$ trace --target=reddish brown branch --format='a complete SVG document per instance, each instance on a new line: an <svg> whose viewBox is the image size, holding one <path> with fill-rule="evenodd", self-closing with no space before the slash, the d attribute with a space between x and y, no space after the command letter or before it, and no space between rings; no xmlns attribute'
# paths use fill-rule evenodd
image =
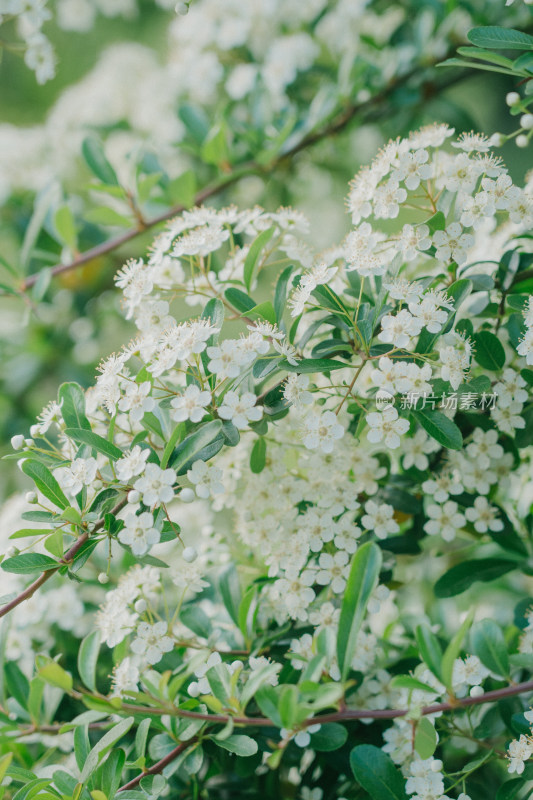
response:
<svg viewBox="0 0 533 800"><path fill-rule="evenodd" d="M382 91L363 102L352 104L338 113L333 120L318 130L308 134L289 149L275 158L266 166L251 161L238 167L235 172L201 191L195 196L194 204L198 205L239 181L245 176L254 174L271 173L302 151L344 130L357 116L366 112L371 112L395 90L406 83L420 71L418 67L391 81ZM150 219L146 220L117 237L102 243L78 255L71 261L65 264L57 264L51 268L51 275L56 276L75 269L122 246L153 227L183 212L187 208L180 204ZM20 287L23 292L32 287L38 281L38 272L27 277ZM442 88L446 88L469 74L465 71L459 77L455 76L442 83ZM442 59L427 66L433 67Z"/></svg>
<svg viewBox="0 0 533 800"><path fill-rule="evenodd" d="M465 707L496 701L504 698L529 692L533 692L533 680L514 684L473 697L457 698L452 702L445 702L422 707L421 712L422 716L450 710L458 710ZM181 709L153 708L126 704L122 705L123 710L133 713L139 713L161 715L169 714L181 717L203 720L208 722L225 724L231 719L235 724L242 725L265 727L274 725L270 719L263 717L237 717L228 715L194 712ZM362 719L392 719L405 716L409 713L409 709L353 709L345 708L338 711L309 718L303 724L304 726L332 722Z"/></svg>
<svg viewBox="0 0 533 800"><path fill-rule="evenodd" d="M0 608L0 618L6 615L12 610L34 594L37 590L57 572L61 566L69 565L89 538L91 534L96 532L104 526L106 520L102 518L95 523L91 531L82 534L59 561L58 566L44 572L31 584L11 601ZM113 508L111 513L116 514L126 505L127 499L125 498Z"/></svg>
<svg viewBox="0 0 533 800"><path fill-rule="evenodd" d="M154 765L141 773L118 789L117 793L136 787L145 776L157 774L163 771L164 768L178 757L185 750L198 740L198 737L194 737L181 743L171 751L167 755Z"/></svg>

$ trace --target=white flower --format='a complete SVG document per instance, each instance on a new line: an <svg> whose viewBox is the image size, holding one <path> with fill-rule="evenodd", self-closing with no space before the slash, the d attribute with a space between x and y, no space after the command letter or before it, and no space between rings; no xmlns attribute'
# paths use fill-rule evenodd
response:
<svg viewBox="0 0 533 800"><path fill-rule="evenodd" d="M436 247L436 257L444 261L448 261L453 260L459 265L463 264L467 258L468 250L474 246L474 238L469 234L462 233L462 227L460 223L453 222L444 230L437 230L433 235L433 241Z"/></svg>
<svg viewBox="0 0 533 800"><path fill-rule="evenodd" d="M498 509L493 506L490 506L486 498L479 496L474 502L474 506L466 509L465 512L466 519L474 524L474 528L480 533L484 533L488 530L496 532L503 530L504 524L502 520L497 517Z"/></svg>
<svg viewBox="0 0 533 800"><path fill-rule="evenodd" d="M430 178L433 172L432 165L427 163L429 158L429 153L425 150L421 149L401 154L398 158L397 167L392 174L393 178L399 181L403 181L407 189L411 191L417 189L420 184L421 180L426 180Z"/></svg>
<svg viewBox="0 0 533 800"><path fill-rule="evenodd" d="M466 450L469 457L478 464L479 468L489 468L492 460L501 458L504 452L502 446L497 443L498 437L497 431L493 430L484 431L480 428L475 428L472 437L472 442L467 445Z"/></svg>
<svg viewBox="0 0 533 800"><path fill-rule="evenodd" d="M223 474L221 469L209 463L197 459L187 473L188 480L195 485L195 490L198 497L207 498L211 495L219 494L223 494L225 490L221 480Z"/></svg>
<svg viewBox="0 0 533 800"><path fill-rule="evenodd" d="M318 448L325 453L330 453L333 451L334 441L343 437L344 433L344 427L338 423L337 417L331 410L320 413L311 412L303 421L303 443L305 447L312 450Z"/></svg>
<svg viewBox="0 0 533 800"><path fill-rule="evenodd" d="M361 524L367 529L371 531L380 539L384 539L391 534L398 533L400 529L398 524L394 519L394 507L386 503L378 504L372 500L368 500L365 505L365 513L361 520Z"/></svg>
<svg viewBox="0 0 533 800"><path fill-rule="evenodd" d="M318 724L314 724L306 727L306 729L298 732L291 732L284 728L280 728L280 736L282 740L293 740L296 745L301 748L308 748L311 742L311 734L319 731L322 725Z"/></svg>
<svg viewBox="0 0 533 800"><path fill-rule="evenodd" d="M272 342L274 349L286 359L290 365L295 366L297 365L300 358L295 347L285 339L280 340L274 339Z"/></svg>
<svg viewBox="0 0 533 800"><path fill-rule="evenodd" d="M307 390L310 381L308 375L293 373L288 376L284 385L283 393L285 400L297 407L301 406L310 405L313 401L312 393Z"/></svg>
<svg viewBox="0 0 533 800"><path fill-rule="evenodd" d="M148 552L151 547L160 541L160 533L154 526L153 515L149 512L144 512L138 515L130 511L127 515L124 521L126 525L118 532L118 538L121 543L131 546L132 553L136 556L141 556Z"/></svg>
<svg viewBox="0 0 533 800"><path fill-rule="evenodd" d="M526 359L526 364L530 366L533 365L533 327L527 329L522 339L519 343L516 349L517 349L518 354L524 356Z"/></svg>
<svg viewBox="0 0 533 800"><path fill-rule="evenodd" d="M187 563L179 567L172 578L172 582L178 587L185 588L194 593L200 592L209 585L203 578L203 569L199 561L192 563Z"/></svg>
<svg viewBox="0 0 533 800"><path fill-rule="evenodd" d="M383 441L386 447L390 449L395 449L400 446L400 436L406 433L409 429L410 425L408 420L398 417L398 411L390 405L381 412L372 412L366 415L366 421L370 428L367 434L368 440L373 443L378 443Z"/></svg>
<svg viewBox="0 0 533 800"><path fill-rule="evenodd" d="M147 506L153 506L158 503L168 503L174 496L174 491L172 487L176 481L176 475L175 471L169 468L163 470L159 465L150 462L146 466L146 468L142 476L134 483L134 487L142 496L143 503Z"/></svg>
<svg viewBox="0 0 533 800"><path fill-rule="evenodd" d="M455 538L457 530L461 529L465 523L465 517L458 510L458 504L450 500L441 505L433 504L429 504L426 510L427 514L430 518L424 525L424 529L428 534L433 535L440 534L445 541L451 541Z"/></svg>
<svg viewBox="0 0 533 800"><path fill-rule="evenodd" d="M140 677L140 672L138 667L132 658L128 656L113 667L112 682L112 696L117 697L121 697L125 694L135 694L138 690L138 684Z"/></svg>
<svg viewBox="0 0 533 800"><path fill-rule="evenodd" d="M89 486L95 480L97 469L97 462L95 458L92 457L88 458L75 458L69 467L61 467L55 470L55 475L63 490L72 496L75 496L81 492L84 486Z"/></svg>
<svg viewBox="0 0 533 800"><path fill-rule="evenodd" d="M173 640L167 635L167 623L162 620L153 624L144 622L140 622L137 629L137 636L131 644L131 649L133 653L144 657L148 664L155 664L160 661L164 653L169 652L173 649Z"/></svg>
<svg viewBox="0 0 533 800"><path fill-rule="evenodd" d="M236 378L240 374L241 368L244 362L243 351L238 347L238 343L234 340L226 339L218 346L211 346L207 348L207 354L210 360L208 364L209 371L217 375L221 380L225 378Z"/></svg>
<svg viewBox="0 0 533 800"><path fill-rule="evenodd" d="M255 406L257 397L252 392L246 392L241 395L234 391L229 391L224 395L223 404L218 409L218 414L222 419L232 421L235 426L239 429L243 429L247 427L250 422L256 422L261 419L263 412L262 407Z"/></svg>
<svg viewBox="0 0 533 800"><path fill-rule="evenodd" d="M149 448L142 448L136 444L131 451L115 462L115 471L118 479L124 483L128 483L132 477L139 475L143 472L146 466L146 461L150 454Z"/></svg>
<svg viewBox="0 0 533 800"><path fill-rule="evenodd" d="M443 503L449 498L450 494L455 495L461 494L464 490L463 485L452 472L442 472L433 478L427 480L422 483L422 490L428 495L432 495L434 499L437 503Z"/></svg>
<svg viewBox="0 0 533 800"><path fill-rule="evenodd" d="M519 775L523 773L526 761L533 755L533 742L529 738L522 734L519 739L511 742L508 749L509 756L509 761L508 772Z"/></svg>
<svg viewBox="0 0 533 800"><path fill-rule="evenodd" d="M200 422L205 415L205 408L211 401L211 393L208 391L203 391L195 384L190 384L185 390L183 394L172 399L171 404L172 408L171 415L172 419L178 422L182 422L188 419L195 423Z"/></svg>
<svg viewBox="0 0 533 800"><path fill-rule="evenodd" d="M439 449L438 443L434 440L430 438L424 430L419 429L413 437L405 437L402 441L402 448L403 452L402 461L404 469L408 469L414 466L419 470L426 470L430 464L427 455L434 452Z"/></svg>
<svg viewBox="0 0 533 800"><path fill-rule="evenodd" d="M326 553L322 553L319 558L319 568L317 573L316 580L319 585L330 586L334 593L339 594L343 592L346 586L347 579L350 569L348 554L344 551L338 551L333 555Z"/></svg>
<svg viewBox="0 0 533 800"><path fill-rule="evenodd" d="M135 423L141 420L145 412L149 412L153 410L155 406L155 400L149 396L152 387L150 381L141 383L131 382L127 384L126 392L125 396L121 398L118 404L120 411L129 412L130 419Z"/></svg>
<svg viewBox="0 0 533 800"><path fill-rule="evenodd" d="M459 691L464 686L479 686L490 674L488 669L483 665L478 657L474 655L470 655L463 659L456 659L453 666L452 677L452 683L454 690Z"/></svg>
<svg viewBox="0 0 533 800"><path fill-rule="evenodd" d="M521 413L523 409L523 404L518 402L512 401L507 407L501 408L497 406L491 409L491 418L495 423L499 431L513 436L516 429L524 429L527 423Z"/></svg>
<svg viewBox="0 0 533 800"><path fill-rule="evenodd" d="M413 338L417 336L422 330L422 321L405 309L403 309L395 315L388 314L383 317L381 324L382 329L378 335L379 341L392 344L398 348L408 348L412 343Z"/></svg>

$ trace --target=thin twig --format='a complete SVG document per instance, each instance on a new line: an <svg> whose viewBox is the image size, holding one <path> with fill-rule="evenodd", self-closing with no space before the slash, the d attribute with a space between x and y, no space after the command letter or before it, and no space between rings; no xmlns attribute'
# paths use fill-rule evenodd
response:
<svg viewBox="0 0 533 800"><path fill-rule="evenodd" d="M89 538L91 534L96 532L104 526L105 522L105 518L101 518L96 522L91 531L88 531L81 535L72 546L59 561L57 566L44 572L31 584L11 601L0 608L0 618L6 615L16 607L31 596L63 566L68 565L74 558ZM112 509L111 514L117 514L127 503L127 498L125 498Z"/></svg>
<svg viewBox="0 0 533 800"><path fill-rule="evenodd" d="M141 773L118 789L117 793L136 787L145 776L157 774L163 771L164 768L178 757L182 752L193 744L199 739L196 736L186 741L181 743L158 762L151 767Z"/></svg>
<svg viewBox="0 0 533 800"><path fill-rule="evenodd" d="M338 114L335 119L317 131L310 133L289 149L275 158L266 166L253 161L240 166L231 174L197 194L194 201L196 206L218 194L228 187L238 182L245 176L257 174L270 174L285 164L302 151L344 130L356 116L372 110L388 97L393 91L407 83L411 78L419 73L418 67L391 81L382 91L364 102L352 104ZM78 255L71 261L65 264L56 264L50 271L52 277L71 271L97 258L113 251L155 226L170 219L186 210L186 206L180 204L171 208L116 237L100 244ZM19 288L24 292L35 284L39 276L38 272L27 277ZM440 84L441 88L446 88L465 77L469 77L469 73L465 70L459 77L455 76ZM433 67L442 60L438 59L427 67Z"/></svg>

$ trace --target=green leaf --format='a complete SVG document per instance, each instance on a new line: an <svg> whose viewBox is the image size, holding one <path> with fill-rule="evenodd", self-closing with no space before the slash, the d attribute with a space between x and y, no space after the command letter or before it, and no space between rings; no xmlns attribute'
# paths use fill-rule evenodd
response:
<svg viewBox="0 0 533 800"><path fill-rule="evenodd" d="M337 642L337 655L339 668L342 676L342 680L345 680L350 670L352 661L356 651L358 634L365 615L367 605L371 594L377 582L382 562L381 549L374 542L367 542L358 549L354 556L341 608Z"/></svg>
<svg viewBox="0 0 533 800"><path fill-rule="evenodd" d="M105 184L118 186L119 184L116 173L104 154L103 146L100 140L93 136L89 136L83 141L82 148L82 155L87 164L96 177Z"/></svg>
<svg viewBox="0 0 533 800"><path fill-rule="evenodd" d="M246 315L248 311L249 311L257 306L256 302L248 295L239 289L231 287L225 291L224 295L227 301L240 313Z"/></svg>
<svg viewBox="0 0 533 800"><path fill-rule="evenodd" d="M227 129L225 124L222 123L217 125L210 131L201 148L201 157L205 163L220 166L228 163L229 159L229 153L227 139Z"/></svg>
<svg viewBox="0 0 533 800"><path fill-rule="evenodd" d="M472 628L470 637L473 653L478 656L483 664L492 672L503 677L509 677L509 658L507 646L501 628L492 620L487 618L476 623Z"/></svg>
<svg viewBox="0 0 533 800"><path fill-rule="evenodd" d="M33 459L27 459L23 461L21 468L24 473L33 480L38 490L49 500L55 505L62 509L67 508L70 504L52 473L41 463Z"/></svg>
<svg viewBox="0 0 533 800"><path fill-rule="evenodd" d="M96 630L88 634L82 641L78 653L77 665L79 674L85 686L94 692L96 691L96 669L100 645L100 632Z"/></svg>
<svg viewBox="0 0 533 800"><path fill-rule="evenodd" d="M464 561L454 566L439 578L434 588L435 594L438 598L450 597L460 594L468 589L476 581L488 582L492 581L517 568L517 561L500 558L487 558Z"/></svg>
<svg viewBox="0 0 533 800"><path fill-rule="evenodd" d="M441 647L437 638L428 626L424 624L416 627L415 635L420 655L433 674L442 682L442 659L443 655Z"/></svg>
<svg viewBox="0 0 533 800"><path fill-rule="evenodd" d="M426 717L422 717L417 724L414 743L414 747L420 758L427 759L433 756L437 746L438 738L433 723Z"/></svg>
<svg viewBox="0 0 533 800"><path fill-rule="evenodd" d="M27 708L27 704L30 691L30 685L28 680L22 671L14 661L6 661L4 665L4 673L7 689L10 695L20 704L22 708Z"/></svg>
<svg viewBox="0 0 533 800"><path fill-rule="evenodd" d="M181 440L186 429L185 422L179 422L172 432L165 446L160 465L162 469L165 469L172 454L176 446Z"/></svg>
<svg viewBox="0 0 533 800"><path fill-rule="evenodd" d="M470 42L478 47L493 49L508 49L533 50L533 37L521 31L513 29L496 26L486 26L475 28L468 32L467 36Z"/></svg>
<svg viewBox="0 0 533 800"><path fill-rule="evenodd" d="M11 539L16 539L32 537L41 536L48 534L53 532L53 531L41 528L36 529L21 529L15 532L8 537Z"/></svg>
<svg viewBox="0 0 533 800"><path fill-rule="evenodd" d="M266 462L267 443L264 437L259 437L255 441L251 451L250 460L250 466L252 473L257 474L261 473L265 466Z"/></svg>
<svg viewBox="0 0 533 800"><path fill-rule="evenodd" d="M258 746L256 741L250 737L245 735L235 734L223 739L213 738L213 740L218 746L223 748L242 757L248 757L254 755L258 750Z"/></svg>
<svg viewBox="0 0 533 800"><path fill-rule="evenodd" d="M139 178L138 180L137 187L138 199L140 204L144 204L149 198L152 191L159 183L163 173L161 172L154 172Z"/></svg>
<svg viewBox="0 0 533 800"><path fill-rule="evenodd" d="M70 209L66 204L58 208L54 216L54 226L57 234L61 242L67 245L68 248L72 251L76 250L77 246L77 236L74 218Z"/></svg>
<svg viewBox="0 0 533 800"><path fill-rule="evenodd" d="M238 625L239 619L239 609L242 597L238 575L234 564L230 564L220 573L219 580L219 588L225 606L232 620Z"/></svg>
<svg viewBox="0 0 533 800"><path fill-rule="evenodd" d="M348 734L346 727L338 723L327 723L321 725L320 730L311 735L311 748L316 751L323 752L328 752L336 750L342 747L347 740Z"/></svg>
<svg viewBox="0 0 533 800"><path fill-rule="evenodd" d="M61 413L67 427L72 428L91 430L90 423L86 417L85 402L85 396L82 388L76 383L73 382L69 383L63 383L60 387L58 393L58 400L61 407Z"/></svg>
<svg viewBox="0 0 533 800"><path fill-rule="evenodd" d="M472 623L473 616L474 612L472 610L466 617L459 630L452 639L448 645L443 655L441 668L442 670L442 681L450 692L452 689L452 678L454 663L459 656L463 640Z"/></svg>
<svg viewBox="0 0 533 800"><path fill-rule="evenodd" d="M373 800L407 800L407 795L405 789L405 780L388 755L379 748L372 745L363 744L355 747L350 754L350 766L357 781Z"/></svg>
<svg viewBox="0 0 533 800"><path fill-rule="evenodd" d="M351 365L346 362L341 362L336 360L323 358L313 359L315 358L303 358L295 365L289 364L287 360L282 360L279 364L280 368L290 372L307 373L323 373L340 369L345 369Z"/></svg>
<svg viewBox="0 0 533 800"><path fill-rule="evenodd" d="M443 446L449 449L460 450L463 444L463 440L461 432L457 425L444 414L438 410L417 409L412 412L414 417L426 431L430 436Z"/></svg>
<svg viewBox="0 0 533 800"><path fill-rule="evenodd" d="M170 460L169 465L180 475L184 473L197 458L199 458L203 450L215 440L221 434L222 426L222 421L217 419L200 425L195 431L184 439L175 450Z"/></svg>
<svg viewBox="0 0 533 800"><path fill-rule="evenodd" d="M65 434L76 442L87 445L111 459L112 461L116 461L124 455L122 450L104 438L88 430L80 428L74 428L66 427Z"/></svg>
<svg viewBox="0 0 533 800"><path fill-rule="evenodd" d="M266 320L273 325L276 324L276 315L272 304L269 300L256 305L246 312L246 316L251 318L253 320L258 317Z"/></svg>
<svg viewBox="0 0 533 800"><path fill-rule="evenodd" d="M0 785L3 780L10 765L11 761L13 757L13 753L8 753L0 757Z"/></svg>
<svg viewBox="0 0 533 800"><path fill-rule="evenodd" d="M390 682L391 687L398 688L404 688L411 691L416 690L434 693L434 688L427 684L409 675L397 675Z"/></svg>
<svg viewBox="0 0 533 800"><path fill-rule="evenodd" d="M36 572L41 572L58 568L60 565L56 560L47 555L36 553L24 553L4 560L0 565L4 571L17 574L30 574Z"/></svg>
<svg viewBox="0 0 533 800"><path fill-rule="evenodd" d="M245 259L243 275L244 283L248 292L250 291L253 280L255 276L256 269L260 255L266 245L272 237L275 228L273 227L261 232L252 243Z"/></svg>
<svg viewBox="0 0 533 800"><path fill-rule="evenodd" d="M129 228L132 223L131 219L112 208L107 206L100 206L89 210L85 214L85 219L89 222L100 225L105 225Z"/></svg>
<svg viewBox="0 0 533 800"><path fill-rule="evenodd" d="M72 691L73 685L72 676L67 672L56 662L52 660L50 660L38 669L38 674L40 678L50 685L60 688L67 694Z"/></svg>
<svg viewBox="0 0 533 800"><path fill-rule="evenodd" d="M477 63L458 58L450 58L441 62L436 66L441 67L461 67L459 68L467 67L485 71L489 71L508 75L515 76L514 70L487 64Z"/></svg>
<svg viewBox="0 0 533 800"><path fill-rule="evenodd" d="M167 189L167 193L173 204L178 203L187 208L194 206L197 186L196 178L195 174L192 170L188 170L168 183Z"/></svg>
<svg viewBox="0 0 533 800"><path fill-rule="evenodd" d="M129 717L122 720L104 735L91 750L85 762L80 779L82 783L85 783L89 777L95 770L103 758L113 747L130 729L134 722L134 717Z"/></svg>
<svg viewBox="0 0 533 800"><path fill-rule="evenodd" d="M475 351L474 356L477 362L486 369L495 371L501 369L505 363L505 351L501 343L496 335L488 331L481 331L473 335L473 339Z"/></svg>
<svg viewBox="0 0 533 800"><path fill-rule="evenodd" d="M286 303L288 285L295 265L290 265L285 268L278 279L275 289L274 302L274 309L277 322L279 323L282 319Z"/></svg>

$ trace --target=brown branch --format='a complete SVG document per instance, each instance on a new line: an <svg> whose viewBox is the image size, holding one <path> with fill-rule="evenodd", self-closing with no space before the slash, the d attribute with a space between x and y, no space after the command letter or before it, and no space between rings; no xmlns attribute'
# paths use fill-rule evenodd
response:
<svg viewBox="0 0 533 800"><path fill-rule="evenodd" d="M411 78L420 72L418 67L393 80L382 90L366 101L350 105L339 113L333 120L318 130L308 134L284 153L280 154L265 166L252 161L240 166L233 173L201 191L195 197L194 204L199 205L207 199L220 193L228 187L238 182L245 176L256 174L270 174L302 151L346 129L355 117L369 111L374 111L376 106L386 100L393 91L409 82ZM186 206L179 204L140 224L117 237L104 242L76 256L72 261L65 264L57 264L50 269L53 277L75 269L97 258L113 251L155 226L170 219L186 210ZM20 291L24 292L35 284L39 276L38 272L27 277L20 287ZM441 88L447 88L464 77L469 77L469 73L465 71L441 83ZM443 59L439 59L429 64L428 68L434 67ZM388 107L382 113L389 113Z"/></svg>
<svg viewBox="0 0 533 800"><path fill-rule="evenodd" d="M142 772L127 783L121 786L117 791L117 793L136 787L144 777L149 775L158 774L169 764L173 761L186 749L197 741L198 737L196 736L186 741L181 743L171 751L163 758L158 762L148 769Z"/></svg>
<svg viewBox="0 0 533 800"><path fill-rule="evenodd" d="M68 564L73 560L92 533L96 532L104 526L105 522L105 518L101 518L95 524L91 531L86 532L80 536L72 546L58 562L58 566L44 572L31 584L11 601L0 608L0 619L31 596L63 566ZM127 504L127 498L125 498L112 509L111 513L116 514Z"/></svg>
<svg viewBox="0 0 533 800"><path fill-rule="evenodd" d="M495 701L505 698L533 691L533 680L525 682L514 684L473 697L469 696L461 699L456 698L452 701L425 706L421 710L421 717L440 712L454 710ZM225 724L230 720L239 725L266 727L273 725L272 721L265 717L237 717L229 715L212 714L189 711L181 709L153 708L127 704L123 704L122 709L129 712L162 715L172 715L215 723ZM303 726L340 721L348 721L362 719L393 719L405 716L409 713L409 709L355 709L343 708L342 710L312 717L304 722Z"/></svg>

